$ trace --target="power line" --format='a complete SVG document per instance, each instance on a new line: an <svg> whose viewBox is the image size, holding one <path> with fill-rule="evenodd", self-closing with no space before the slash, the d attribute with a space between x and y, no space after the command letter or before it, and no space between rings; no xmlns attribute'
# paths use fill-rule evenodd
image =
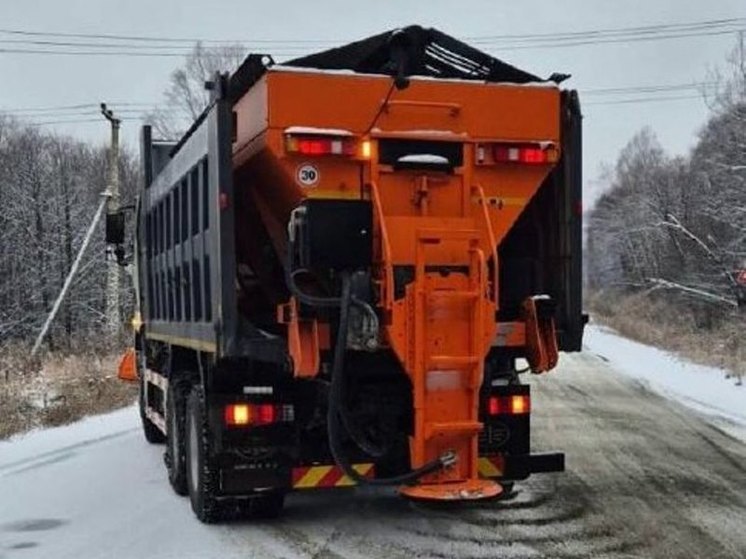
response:
<svg viewBox="0 0 746 559"><path fill-rule="evenodd" d="M0 54L29 54L85 56L117 56L140 57L184 57L191 51L163 52L126 51L95 51L73 50L60 50L38 49L31 48L27 49L23 48L0 48ZM281 57L295 57L303 52L276 52L270 53L274 56ZM205 54L209 57L211 53L208 50ZM246 51L250 52L251 48Z"/></svg>
<svg viewBox="0 0 746 559"><path fill-rule="evenodd" d="M536 44L514 45L492 45L496 48L500 48L503 51L535 49L560 48L607 44L615 44L645 42L696 37L717 36L739 33L746 30L746 27L742 28L735 28L723 30L702 31L687 33L662 34L651 36L642 36L618 38L604 38L581 40L569 42L557 42Z"/></svg>
<svg viewBox="0 0 746 559"><path fill-rule="evenodd" d="M590 95L611 96L635 93L654 93L665 92L682 91L695 89L700 90L715 87L720 83L716 81L710 81L708 82L696 82L676 84L633 86L609 88L598 88L584 89L580 91L581 95L586 96Z"/></svg>
<svg viewBox="0 0 746 559"><path fill-rule="evenodd" d="M683 95L681 96L653 97L648 97L607 101L599 101L584 103L583 106L606 106L615 105L642 104L654 102L668 102L690 100L702 100L702 95ZM47 121L24 121L21 123L25 126L39 127L43 126L63 124L72 124L101 123L100 119L96 118L66 118ZM126 117L121 119L122 121L135 122L141 122L140 118ZM74 116L72 115L63 115L66 116Z"/></svg>
<svg viewBox="0 0 746 559"><path fill-rule="evenodd" d="M0 108L0 113L12 114L25 113L31 114L40 113L44 117L44 113L53 112L64 112L78 110L88 109L92 110L98 114L99 103L80 103L82 104L62 105L43 107L34 107L6 109ZM154 107L157 103L116 102L115 102L108 104L114 107L142 107L147 108ZM132 109L123 109L127 111Z"/></svg>
<svg viewBox="0 0 746 559"><path fill-rule="evenodd" d="M52 125L63 124L73 124L96 123L101 124L101 118L92 118L90 119L63 119L39 122L23 122L22 124L25 126L36 127ZM123 121L135 121L139 119L125 118L124 117Z"/></svg>
<svg viewBox="0 0 746 559"><path fill-rule="evenodd" d="M746 25L746 18L741 17L716 20L708 20L675 24L663 24L627 27L621 27L601 29L570 32L553 33L481 36L466 37L463 39L477 42L537 40L539 41L556 40L565 38L572 39L588 35L596 35L647 34L698 29L705 28L739 25Z"/></svg>
<svg viewBox="0 0 746 559"><path fill-rule="evenodd" d="M183 57L186 53L150 52L143 52L121 51L112 52L100 51L63 51L32 49L12 49L0 48L0 53L7 54L33 54L56 55L94 56L121 56L144 57Z"/></svg>
<svg viewBox="0 0 746 559"><path fill-rule="evenodd" d="M571 32L492 36L472 36L464 39L476 45L493 46L506 50L581 46L592 44L619 43L718 35L742 31L746 25L746 18L729 18L674 24L667 24L587 30ZM117 43L46 41L20 41L2 40L7 44L17 44L73 48L84 47L100 49L118 48L129 49L104 54L123 56L180 56L184 51L174 52L174 49L182 49L197 42L207 43L217 46L235 44L261 45L286 50L276 56L293 56L298 52L285 52L289 49L295 51L323 45L333 46L346 41L333 41L329 39L294 39L290 40L274 39L226 40L128 35L33 31L2 28L0 34L19 36L108 40L121 41ZM45 49L1 49L0 52L20 54L53 54ZM73 51L80 55L93 55L92 51ZM150 52L142 54L136 51L150 48ZM152 52L161 49L172 49L168 52ZM134 46L133 41L147 43Z"/></svg>
<svg viewBox="0 0 746 559"><path fill-rule="evenodd" d="M626 99L606 101L593 101L582 104L584 106L615 105L633 104L655 102L666 102L684 100L703 99L702 95L683 95L681 96L653 97L649 97Z"/></svg>
<svg viewBox="0 0 746 559"><path fill-rule="evenodd" d="M191 46L186 45L182 47L175 45L162 45L115 43L102 43L86 41L82 42L61 41L41 40L13 39L0 39L0 44L15 45L49 46L70 47L92 47L104 49L112 48L143 49L170 49L174 53L178 49L184 52L188 52L192 50Z"/></svg>
<svg viewBox="0 0 746 559"><path fill-rule="evenodd" d="M713 81L673 84L658 84L584 89L580 90L581 97L590 96L619 96L637 94L654 94L642 98L622 99L584 102L584 106L591 105L614 104L641 102L701 98L701 95L655 97L655 93L669 93L692 90L703 90L716 87L720 82ZM99 108L99 103L80 103L67 105L5 109L0 108L0 113L21 118L76 117L98 114ZM172 108L163 107L154 102L127 102L123 101L108 103L113 107L117 107L117 113L143 115L152 110L180 115L183 111L171 105Z"/></svg>
<svg viewBox="0 0 746 559"><path fill-rule="evenodd" d="M194 45L152 44L122 43L104 43L93 41L65 41L43 40L13 39L0 39L0 44L9 45L19 45L22 47L32 46L30 47L53 47L74 48L119 49L150 50L152 51L169 50L176 53L188 53L194 51ZM203 47L204 54L209 55L218 49L223 48L229 49L235 47L245 50L252 50L252 47L248 46L244 43L239 44L228 44ZM285 45L280 48L301 51L308 50L309 46L293 45Z"/></svg>
<svg viewBox="0 0 746 559"><path fill-rule="evenodd" d="M193 44L199 42L213 44L225 44L251 42L257 43L282 44L333 44L335 41L328 39L294 39L290 40L268 39L253 39L249 41L242 39L231 40L223 39L161 37L136 35L123 35L103 33L99 34L85 33L57 32L48 32L34 31L0 28L0 33L10 35L44 37L59 37L89 39L107 39L111 40L147 42L174 43L186 43Z"/></svg>

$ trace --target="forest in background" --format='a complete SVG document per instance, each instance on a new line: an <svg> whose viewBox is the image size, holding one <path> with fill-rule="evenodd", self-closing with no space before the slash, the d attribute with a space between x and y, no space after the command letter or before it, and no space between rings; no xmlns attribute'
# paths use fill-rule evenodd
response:
<svg viewBox="0 0 746 559"><path fill-rule="evenodd" d="M16 344L25 346L34 340L61 289L106 188L107 150L105 146L93 146L68 137L61 137L15 120L0 117L0 217L0 236L2 247L0 262L0 338L5 346ZM100 344L105 313L106 259L113 256L107 255L102 230L95 234L68 295L65 299L46 339L46 348L52 351L73 352L95 336ZM121 154L119 172L121 183L122 205L133 205L137 178L137 161L126 151ZM122 273L121 302L131 310L131 284L127 275Z"/></svg>
<svg viewBox="0 0 746 559"><path fill-rule="evenodd" d="M131 277L126 269L120 276L120 330L114 335L106 326L106 284L107 262L114 257L105 246L103 219L94 234L70 289L61 306L37 358L31 358L30 350L64 283L107 187L108 146L91 144L50 132L38 125L0 113L0 291L0 438L35 426L61 424L90 413L100 412L133 402L137 391L114 377L122 347L131 340L128 325L133 313L134 301ZM235 69L243 57L239 46L208 48L197 43L182 65L174 70L164 91L164 102L143 119L153 125L158 138L177 139L208 102L209 95L203 84L219 70ZM133 206L140 174L138 156L124 149L120 153L118 169L122 207L128 207L127 228L134 226ZM108 125L102 117L101 127Z"/></svg>
<svg viewBox="0 0 746 559"><path fill-rule="evenodd" d="M744 301L746 291L746 251L746 58L742 39L728 60L727 71L712 73L719 86L715 95L703 96L710 109L710 116L699 133L695 146L688 156L669 157L650 128L643 129L625 146L605 180L606 191L586 216L586 274L589 306L596 317L636 339L679 351L700 361L740 370L746 363Z"/></svg>

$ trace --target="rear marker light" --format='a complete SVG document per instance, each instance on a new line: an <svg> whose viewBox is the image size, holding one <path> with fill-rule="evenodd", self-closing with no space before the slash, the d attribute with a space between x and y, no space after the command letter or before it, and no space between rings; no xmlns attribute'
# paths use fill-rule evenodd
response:
<svg viewBox="0 0 746 559"><path fill-rule="evenodd" d="M558 160L558 152L555 146L551 145L543 145L538 144L521 144L517 145L507 144L494 144L492 155L495 163L515 163L532 165L554 163Z"/></svg>
<svg viewBox="0 0 746 559"><path fill-rule="evenodd" d="M269 404L238 403L226 405L224 411L224 420L226 425L233 427L266 425L279 422L290 422L294 421L294 409L293 405L287 404Z"/></svg>
<svg viewBox="0 0 746 559"><path fill-rule="evenodd" d="M307 137L287 135L285 138L285 145L287 153L295 153L303 155L317 156L324 155L344 155L349 156L355 154L356 147L355 142L347 138L312 136L305 136Z"/></svg>
<svg viewBox="0 0 746 559"><path fill-rule="evenodd" d="M236 426L248 425L251 421L251 410L249 404L235 404L226 406L225 411L225 421L227 425Z"/></svg>
<svg viewBox="0 0 746 559"><path fill-rule="evenodd" d="M492 416L499 415L521 415L530 413L531 409L530 399L530 395L514 395L510 396L492 396L488 399L487 406L488 414Z"/></svg>
<svg viewBox="0 0 746 559"><path fill-rule="evenodd" d="M371 142L367 140L361 143L361 155L362 157L367 159L371 157Z"/></svg>
<svg viewBox="0 0 746 559"><path fill-rule="evenodd" d="M511 399L510 409L511 413L516 415L521 414L530 413L530 400L528 396L524 395L513 395Z"/></svg>
<svg viewBox="0 0 746 559"><path fill-rule="evenodd" d="M267 424L275 422L275 407L271 404L263 404L258 406L257 407L257 417L256 424Z"/></svg>

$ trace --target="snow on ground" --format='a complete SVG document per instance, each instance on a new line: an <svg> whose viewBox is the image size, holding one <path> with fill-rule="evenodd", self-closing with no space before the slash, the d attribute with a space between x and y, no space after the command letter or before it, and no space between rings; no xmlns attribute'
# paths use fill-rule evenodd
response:
<svg viewBox="0 0 746 559"><path fill-rule="evenodd" d="M79 447L82 441L92 443L116 437L139 429L137 407L133 405L110 413L87 417L77 422L60 427L36 429L28 433L16 435L7 440L0 440L0 470L10 469L15 463L19 464L38 459L40 455L55 453L71 446Z"/></svg>
<svg viewBox="0 0 746 559"><path fill-rule="evenodd" d="M663 350L624 338L611 329L596 325L588 325L584 337L584 350L594 353L610 364L616 371L640 381L654 391L708 416L713 422L733 436L746 442L746 386L736 386L734 380L726 378L727 370L695 364Z"/></svg>

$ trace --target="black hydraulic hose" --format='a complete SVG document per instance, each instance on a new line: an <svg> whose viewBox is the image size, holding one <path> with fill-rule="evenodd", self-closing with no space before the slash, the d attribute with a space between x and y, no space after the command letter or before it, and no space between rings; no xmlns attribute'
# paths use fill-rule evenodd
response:
<svg viewBox="0 0 746 559"><path fill-rule="evenodd" d="M368 479L360 474L354 469L344 453L341 442L342 430L340 419L342 413L344 393L344 358L349 320L349 311L352 301L350 279L346 273L342 279L343 283L340 307L340 319L334 355L327 421L329 446L335 462L344 472L350 478L360 484L383 486L388 485L397 485L411 483L422 477L445 467L452 466L456 461L455 455L450 452L444 454L437 459L427 463L416 469L401 475L387 478Z"/></svg>
<svg viewBox="0 0 746 559"><path fill-rule="evenodd" d="M294 280L295 274L301 270L294 270L292 241L288 247L286 267L286 275L288 287L293 295L301 302L307 305L317 307L340 307L342 303L341 297L321 297L307 294L298 287ZM359 448L373 457L380 457L389 450L385 447L379 447L367 439L350 418L348 411L342 404L339 409L339 414L342 419L344 428ZM350 295L351 302L367 312L374 312L368 304ZM347 312L345 318L345 339L346 335L349 312ZM349 276L345 276L348 290L351 291ZM344 393L344 384L339 388ZM349 302L347 306L349 311ZM340 402L344 399L340 398Z"/></svg>
<svg viewBox="0 0 746 559"><path fill-rule="evenodd" d="M296 285L294 275L299 271L292 271L288 265L286 276L286 281L291 292L301 303L315 307L339 307L341 300L337 297L326 297L311 295L304 292Z"/></svg>
<svg viewBox="0 0 746 559"><path fill-rule="evenodd" d="M341 425L360 449L367 454L373 457L381 457L389 451L387 446L379 446L369 440L357 426L351 418L345 402L346 384L344 374L337 375L337 384L334 383L334 372L332 372L332 379L329 400L337 402L337 416L341 422ZM342 278L342 295L340 299L340 320L333 359L332 371L338 366L343 371L344 363L344 353L346 346L347 333L349 328L349 313L350 305L355 303L355 298L351 293L351 282L348 274L344 274Z"/></svg>
<svg viewBox="0 0 746 559"><path fill-rule="evenodd" d="M403 475L387 478L380 478L372 480L360 475L352 466L343 452L341 441L341 429L344 428L358 447L366 453L374 457L379 457L386 453L387 449L378 447L366 439L351 420L344 404L344 355L346 348L349 320L349 311L351 304L356 304L366 311L370 311L370 306L352 296L351 281L349 275L345 273L342 277L342 297L321 297L307 294L298 287L294 277L293 244L290 240L287 253L286 270L286 280L289 290L301 303L317 307L340 307L340 320L335 348L327 418L329 446L334 460L347 476L360 484L379 485L396 485L414 482L421 477L445 467L455 464L456 458L452 452L445 453L437 459Z"/></svg>
<svg viewBox="0 0 746 559"><path fill-rule="evenodd" d="M397 81L393 79L391 84L375 115L363 134L364 137L369 134L386 108L395 89Z"/></svg>

